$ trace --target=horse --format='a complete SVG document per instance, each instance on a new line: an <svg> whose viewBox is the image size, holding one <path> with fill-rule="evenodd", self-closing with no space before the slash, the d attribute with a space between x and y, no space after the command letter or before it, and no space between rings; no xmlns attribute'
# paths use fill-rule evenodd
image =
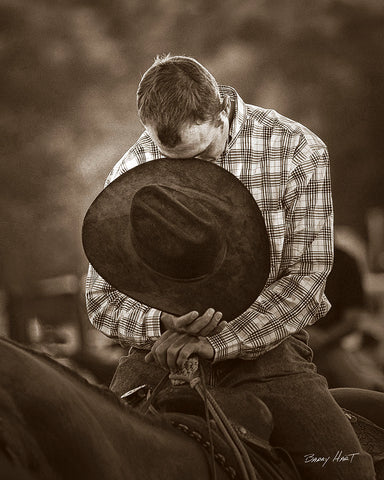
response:
<svg viewBox="0 0 384 480"><path fill-rule="evenodd" d="M211 468L209 456L196 439L198 435L186 435L184 431L174 427L166 415L146 416L125 404L111 390L90 383L74 371L60 364L46 355L2 337L0 344L0 470L6 480L82 480L87 477L93 480L179 479L191 480L196 479L207 480L211 478ZM233 478L228 473L228 468L218 468L216 474L218 480ZM267 478L289 478L271 476ZM360 404L358 399L353 406ZM339 401L343 397L339 392ZM291 478L297 478L293 472Z"/></svg>

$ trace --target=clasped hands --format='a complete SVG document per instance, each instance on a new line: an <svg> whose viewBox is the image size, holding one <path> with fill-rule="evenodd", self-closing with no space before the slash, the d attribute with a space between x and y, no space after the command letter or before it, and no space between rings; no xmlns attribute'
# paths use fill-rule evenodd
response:
<svg viewBox="0 0 384 480"><path fill-rule="evenodd" d="M208 360L213 359L214 355L214 350L206 337L217 329L219 325L222 327L227 323L222 321L222 314L209 307L204 314L200 316L198 312L192 311L184 315L178 317L165 312L161 313L161 323L164 333L155 341L150 352L146 355L145 360L147 363L153 361L166 370L173 372L183 367L186 360L193 354Z"/></svg>

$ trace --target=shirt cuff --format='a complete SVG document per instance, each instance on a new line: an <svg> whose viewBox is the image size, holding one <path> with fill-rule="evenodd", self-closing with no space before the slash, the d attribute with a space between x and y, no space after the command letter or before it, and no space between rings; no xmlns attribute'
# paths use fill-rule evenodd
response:
<svg viewBox="0 0 384 480"><path fill-rule="evenodd" d="M157 338L161 336L161 328L160 323L161 311L153 308L152 308L146 313L145 322L146 336L149 338L153 337Z"/></svg>
<svg viewBox="0 0 384 480"><path fill-rule="evenodd" d="M207 337L208 342L210 343L214 351L214 356L212 362L213 363L238 357L240 355L242 342L230 326L228 323L221 332Z"/></svg>

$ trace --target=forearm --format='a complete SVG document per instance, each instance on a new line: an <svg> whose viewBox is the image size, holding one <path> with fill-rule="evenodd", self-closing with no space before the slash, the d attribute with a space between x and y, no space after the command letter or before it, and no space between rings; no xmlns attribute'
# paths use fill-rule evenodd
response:
<svg viewBox="0 0 384 480"><path fill-rule="evenodd" d="M207 338L215 350L214 362L231 358L254 359L275 347L288 336L295 333L324 316L329 309L329 303L323 293L325 284L326 273L303 276L295 275L285 277L266 288L250 308L241 315L229 323L219 334Z"/></svg>
<svg viewBox="0 0 384 480"><path fill-rule="evenodd" d="M140 303L114 289L97 274L91 266L90 266L87 278L86 289L86 303L89 319L93 326L107 336L118 340L123 347L134 346L138 348L151 349L155 339L161 335L160 324L160 311Z"/></svg>

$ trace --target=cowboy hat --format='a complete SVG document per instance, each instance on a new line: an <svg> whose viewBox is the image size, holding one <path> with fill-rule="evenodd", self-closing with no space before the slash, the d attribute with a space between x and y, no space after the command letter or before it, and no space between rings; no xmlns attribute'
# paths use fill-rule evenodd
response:
<svg viewBox="0 0 384 480"><path fill-rule="evenodd" d="M263 289L269 273L269 241L262 215L252 195L236 177L216 164L198 159L168 159L164 158L141 164L121 175L104 189L93 202L85 216L82 234L84 250L92 266L111 286L132 298L151 307L179 316L196 309L201 315L209 306L223 313L223 318L229 321L244 312L254 301Z"/></svg>

